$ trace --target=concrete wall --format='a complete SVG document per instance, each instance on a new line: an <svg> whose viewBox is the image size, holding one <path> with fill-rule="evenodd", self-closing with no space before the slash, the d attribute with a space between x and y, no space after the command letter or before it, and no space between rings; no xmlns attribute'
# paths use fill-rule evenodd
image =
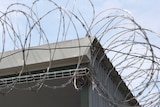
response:
<svg viewBox="0 0 160 107"><path fill-rule="evenodd" d="M80 107L80 91L74 90L76 89L72 86L74 85L70 85L65 88L58 89L52 90L54 89L43 88L41 89L37 92L29 91L25 91L15 90L11 91L8 95L0 95L0 106L3 107ZM66 82L66 79L61 79L59 80L55 80L47 81L46 85L47 84L52 85L57 85ZM18 87L26 87L30 84L25 84L21 85L21 86L19 85Z"/></svg>
<svg viewBox="0 0 160 107"><path fill-rule="evenodd" d="M123 100L122 101L125 99L125 96L123 95L122 94L118 89L117 91L117 86L115 84L110 78L109 76L107 79L107 72L109 72L101 63L100 65L96 59L96 61L94 65L94 71L93 71L97 79L97 82L98 80L101 84L102 82L102 84L105 89L105 90L109 97L107 99L107 96L105 100L102 96L98 95L98 93L95 88L93 91L92 86L89 87L89 107L111 107L110 103L111 102L106 100L111 98L118 102L119 101Z"/></svg>

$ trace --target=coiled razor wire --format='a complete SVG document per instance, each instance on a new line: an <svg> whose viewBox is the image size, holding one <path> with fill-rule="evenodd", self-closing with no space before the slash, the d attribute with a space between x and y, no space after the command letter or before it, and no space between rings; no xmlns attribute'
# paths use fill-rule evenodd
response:
<svg viewBox="0 0 160 107"><path fill-rule="evenodd" d="M159 52L160 54L160 36L155 32L149 29L143 28L136 22L134 18L129 11L123 9L115 8L107 9L102 11L96 10L91 0L80 2L82 1L70 0L63 2L56 2L52 0L36 0L32 2L22 3L15 3L11 4L7 7L5 11L0 11L0 34L1 32L0 41L0 52L1 50L0 62L7 57L2 54L6 51L20 49L24 53L26 49L30 49L31 46L35 46L44 44L48 44L48 51L50 51L50 47L49 43L56 43L61 41L83 37L88 36L96 36L98 40L101 44L105 53L105 55L101 56L100 64L104 56L107 55L113 65L116 69L118 73L129 88L135 97L142 106L149 107L153 106L155 107L160 105L160 59ZM28 87L23 89L30 90L33 88L37 87L37 91L43 86L54 89L58 88L62 88L71 83L74 75L72 79L59 86L49 86L44 83L44 79L33 86ZM10 92L13 89L17 89L16 82L11 85L3 87L2 86L0 90L7 89L6 93ZM23 68L19 72L18 78L22 73L25 69L27 59L24 54L23 59ZM112 99L104 98L108 100L112 100L112 103L118 106L118 103ZM81 57L77 63L77 68L79 68L81 61ZM54 59L54 54L50 55L50 62ZM106 76L106 81L112 71L112 69ZM106 97L100 91L96 91L103 97ZM51 68L51 63L49 63L48 66L47 71ZM93 81L98 81L93 74ZM117 86L117 91L121 82L121 80ZM88 5L83 6L84 2ZM101 86L99 89L104 90ZM98 50L96 53L98 54ZM94 59L92 63L94 63Z"/></svg>

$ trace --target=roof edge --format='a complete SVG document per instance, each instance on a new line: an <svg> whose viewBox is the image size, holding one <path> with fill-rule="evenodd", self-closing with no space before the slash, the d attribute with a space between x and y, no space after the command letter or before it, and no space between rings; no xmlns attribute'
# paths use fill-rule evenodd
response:
<svg viewBox="0 0 160 107"><path fill-rule="evenodd" d="M112 64L107 56L106 57L105 51L97 39L98 38L95 38L92 45L96 48L95 51L95 52L99 52L97 56L98 59L101 59L103 56L103 60L101 62L106 69L110 71L109 74L110 72L110 77L115 84L119 86L118 88L122 94L123 94L128 97L125 99L128 100L129 104L131 104L133 106L140 106L138 101L136 100L134 96L131 92L130 90L125 83L121 77L118 73L116 69Z"/></svg>

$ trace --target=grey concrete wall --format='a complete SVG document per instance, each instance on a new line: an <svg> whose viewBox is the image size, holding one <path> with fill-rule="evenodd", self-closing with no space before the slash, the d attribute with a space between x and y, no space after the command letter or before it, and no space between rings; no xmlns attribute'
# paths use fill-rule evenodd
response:
<svg viewBox="0 0 160 107"><path fill-rule="evenodd" d="M70 85L65 88L52 90L53 89L43 88L41 89L37 92L29 91L25 91L15 90L11 91L8 95L2 96L4 95L0 95L0 107L80 107L80 91L75 90L75 88L71 85ZM56 80L48 81L47 84L53 85L57 85L62 83L67 81L62 79L60 80ZM24 84L19 87L25 87L30 84Z"/></svg>
<svg viewBox="0 0 160 107"><path fill-rule="evenodd" d="M107 69L105 69L102 65L101 63L100 65L96 59L94 66L94 73L98 81L102 84L105 89L105 92L111 97L107 99L111 100L110 99L110 98L114 99L116 101L123 101L125 98L124 94L123 96L122 94L118 89L117 91L117 86L115 84L110 78L111 77L107 76L107 71L108 73ZM103 96L98 95L98 93L95 88L93 91L92 86L90 86L89 89L89 107L111 107L109 103L109 101L108 101L102 97Z"/></svg>

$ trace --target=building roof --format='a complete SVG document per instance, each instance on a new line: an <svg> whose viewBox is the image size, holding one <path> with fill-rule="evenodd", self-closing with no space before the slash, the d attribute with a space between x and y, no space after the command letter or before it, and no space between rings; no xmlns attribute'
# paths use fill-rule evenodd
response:
<svg viewBox="0 0 160 107"><path fill-rule="evenodd" d="M137 101L132 94L126 85L123 81L121 77L113 66L111 62L109 60L106 55L104 56L104 50L96 38L97 37L86 37L84 38L83 38L54 43L38 46L32 47L24 50L20 49L12 51L9 51L1 53L0 54L1 59L0 60L0 76L8 75L18 73L26 64L27 71L25 72L31 71L45 69L48 67L52 68L66 66L76 64L80 62L83 63L90 62L91 60L91 47L95 47L98 51L99 48L100 50L98 53L97 58L103 56L102 64L108 69L112 69L112 71L110 77L115 84L119 86L118 88L121 92L123 95L128 96L127 99L133 99L128 102L132 105L138 104L139 105ZM119 85L119 84L121 80L121 84Z"/></svg>
<svg viewBox="0 0 160 107"><path fill-rule="evenodd" d="M84 38L66 41L55 43L48 44L39 46L32 47L24 50L20 49L12 51L8 51L6 52L0 53L1 60L0 65L0 76L5 75L7 75L17 73L21 70L24 65L27 65L27 71L39 70L40 69L45 69L48 67L52 68L55 67L65 66L78 63L80 55L81 56L83 56L82 62L86 62L89 61L90 56L89 53L90 52L89 49L91 45L91 44L95 38L95 37L90 38L90 39L88 37ZM51 65L49 64L52 63Z"/></svg>

